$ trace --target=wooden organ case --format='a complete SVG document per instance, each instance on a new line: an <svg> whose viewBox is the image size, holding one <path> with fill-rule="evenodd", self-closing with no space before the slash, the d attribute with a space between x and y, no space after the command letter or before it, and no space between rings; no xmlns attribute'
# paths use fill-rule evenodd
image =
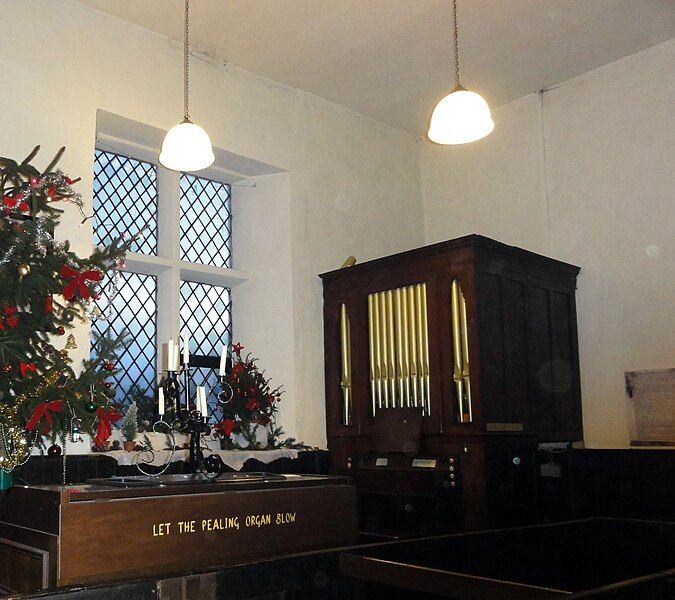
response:
<svg viewBox="0 0 675 600"><path fill-rule="evenodd" d="M351 473L359 491L362 507L377 505L372 499L379 493L382 506L401 494L400 510L415 512L411 497L448 495L459 515L447 515L448 528L465 529L519 525L536 519L537 443L582 440L582 428L575 295L578 267L476 235L471 235L322 274L324 290L324 322L327 434L336 472ZM419 533L423 528L396 527L394 534ZM367 529L374 515L362 515L361 527Z"/></svg>

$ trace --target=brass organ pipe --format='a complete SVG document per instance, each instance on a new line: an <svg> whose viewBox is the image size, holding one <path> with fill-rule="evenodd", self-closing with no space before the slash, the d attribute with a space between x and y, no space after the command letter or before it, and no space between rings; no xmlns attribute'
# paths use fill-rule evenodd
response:
<svg viewBox="0 0 675 600"><path fill-rule="evenodd" d="M426 405L426 398L424 380L424 352L422 304L422 285L415 285L415 305L416 323L417 335L418 357L418 380L420 403L423 409Z"/></svg>
<svg viewBox="0 0 675 600"><path fill-rule="evenodd" d="M343 406L342 425L351 425L351 374L350 370L351 366L350 337L350 324L346 306L343 302L341 306L340 327L341 334L342 366L341 386L343 394Z"/></svg>
<svg viewBox="0 0 675 600"><path fill-rule="evenodd" d="M375 375L377 395L377 408L381 410L383 403L382 383L381 360L380 327L379 303L377 295L372 295L373 301L374 342L375 348Z"/></svg>
<svg viewBox="0 0 675 600"><path fill-rule="evenodd" d="M412 402L413 406L418 406L418 372L416 322L415 297L415 291L413 286L409 286L406 290L408 302L408 319L409 331L410 353L410 376L412 383Z"/></svg>
<svg viewBox="0 0 675 600"><path fill-rule="evenodd" d="M388 380L389 376L388 369L389 360L388 355L387 332L387 315L386 298L384 293L379 293L377 296L379 303L380 329L380 335L381 357L380 368L384 401L384 407L389 409L389 393Z"/></svg>
<svg viewBox="0 0 675 600"><path fill-rule="evenodd" d="M372 409L372 415L375 416L376 410L376 397L375 350L374 319L374 299L372 293L368 297L368 316L369 338L369 350L370 368L369 372L370 376L371 397Z"/></svg>
<svg viewBox="0 0 675 600"><path fill-rule="evenodd" d="M392 407L396 408L396 363L395 340L394 315L393 306L393 294L392 290L387 290L385 294L386 305L387 325L388 360L388 381L390 402Z"/></svg>
<svg viewBox="0 0 675 600"><path fill-rule="evenodd" d="M394 293L394 313L396 325L396 350L397 356L396 367L398 390L398 401L400 407L404 407L405 394L404 379L404 357L403 334L403 317L402 310L401 289L397 288Z"/></svg>
<svg viewBox="0 0 675 600"><path fill-rule="evenodd" d="M451 290L452 333L454 362L453 371L453 379L456 389L457 394L458 416L459 422L464 422L463 393L462 366L462 341L460 316L459 285L457 280L453 280Z"/></svg>
<svg viewBox="0 0 675 600"><path fill-rule="evenodd" d="M421 289L422 309L421 307L422 321L422 332L424 356L423 365L424 384L426 400L426 407L425 414L429 415L431 411L430 392L430 375L429 358L428 335L428 320L427 307L426 284L421 284Z"/></svg>
<svg viewBox="0 0 675 600"><path fill-rule="evenodd" d="M347 317L347 337L348 359L348 374L349 392L348 396L349 396L347 407L348 408L347 417L348 424L352 425L353 400L352 387L351 355L351 325L348 314Z"/></svg>
<svg viewBox="0 0 675 600"><path fill-rule="evenodd" d="M402 324L401 326L403 339L402 340L403 355L402 362L402 377L404 384L404 395L407 407L411 406L410 356L409 336L408 313L408 296L405 288L399 288L400 295Z"/></svg>
<svg viewBox="0 0 675 600"><path fill-rule="evenodd" d="M462 375L468 407L469 422L472 422L472 404L470 380L469 353L467 317L466 310L466 302L460 286L459 290L460 300L460 313L462 337Z"/></svg>

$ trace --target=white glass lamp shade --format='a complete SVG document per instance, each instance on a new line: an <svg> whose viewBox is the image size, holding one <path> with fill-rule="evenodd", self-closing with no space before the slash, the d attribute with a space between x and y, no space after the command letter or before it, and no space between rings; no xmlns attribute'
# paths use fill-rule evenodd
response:
<svg viewBox="0 0 675 600"><path fill-rule="evenodd" d="M488 135L494 128L494 124L488 104L479 94L463 89L459 89L452 92L440 100L433 111L427 136L431 141L439 144L448 145L462 144L478 140Z"/></svg>
<svg viewBox="0 0 675 600"><path fill-rule="evenodd" d="M211 142L209 137L205 130L189 121L185 121L169 129L164 139L159 157L160 163L165 167L172 170L189 172L202 170L210 166L215 160Z"/></svg>

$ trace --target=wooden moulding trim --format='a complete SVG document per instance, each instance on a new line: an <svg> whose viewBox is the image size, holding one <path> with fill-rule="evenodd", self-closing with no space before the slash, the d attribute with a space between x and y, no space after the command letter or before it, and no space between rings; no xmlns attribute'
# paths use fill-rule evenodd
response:
<svg viewBox="0 0 675 600"><path fill-rule="evenodd" d="M407 589L450 597L463 600L507 600L546 599L569 596L571 592L510 582L385 560L344 553L339 556L340 573L351 578L401 587Z"/></svg>
<svg viewBox="0 0 675 600"><path fill-rule="evenodd" d="M404 261L425 257L426 258L461 248L474 248L478 249L487 248L511 257L523 259L529 262L533 262L543 269L551 269L574 277L580 272L580 267L497 241L478 234L472 234L466 236L413 249L357 264L351 267L333 270L319 275L324 281L350 277L374 268L380 269L399 264ZM474 258L480 260L480 256Z"/></svg>

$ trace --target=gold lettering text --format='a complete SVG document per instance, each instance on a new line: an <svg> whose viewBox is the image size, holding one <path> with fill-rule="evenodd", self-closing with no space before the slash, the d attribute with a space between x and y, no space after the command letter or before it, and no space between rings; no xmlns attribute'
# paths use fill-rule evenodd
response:
<svg viewBox="0 0 675 600"><path fill-rule="evenodd" d="M169 522L167 523L159 523L153 525L153 536L162 536L169 535L170 531L170 527L171 523Z"/></svg>
<svg viewBox="0 0 675 600"><path fill-rule="evenodd" d="M192 520L190 521L179 521L178 524L179 529L179 533L195 533L195 526L196 520Z"/></svg>

